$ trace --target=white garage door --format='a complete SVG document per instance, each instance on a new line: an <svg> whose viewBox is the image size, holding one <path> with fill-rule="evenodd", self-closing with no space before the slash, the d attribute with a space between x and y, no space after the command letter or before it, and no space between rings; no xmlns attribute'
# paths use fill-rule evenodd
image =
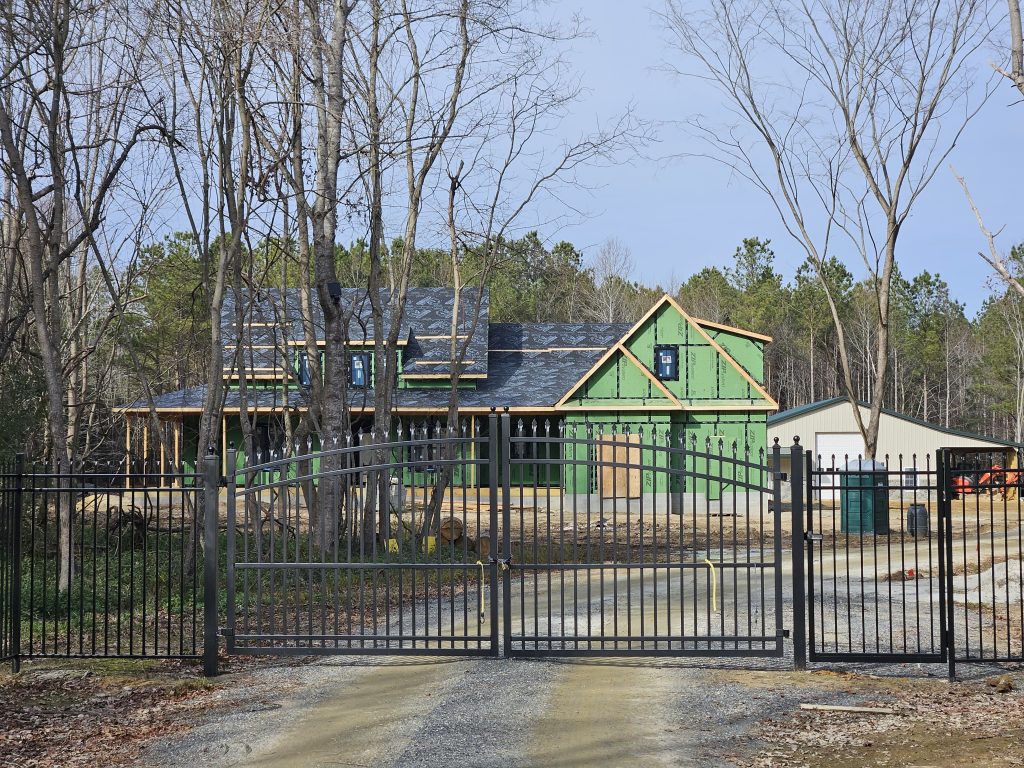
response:
<svg viewBox="0 0 1024 768"><path fill-rule="evenodd" d="M865 445L861 433L817 433L815 437L815 464L820 463L821 469L829 469L833 467L840 469L844 468L847 461L853 461L864 455ZM838 497L839 478L832 474L825 474L820 477L821 497L826 499Z"/></svg>

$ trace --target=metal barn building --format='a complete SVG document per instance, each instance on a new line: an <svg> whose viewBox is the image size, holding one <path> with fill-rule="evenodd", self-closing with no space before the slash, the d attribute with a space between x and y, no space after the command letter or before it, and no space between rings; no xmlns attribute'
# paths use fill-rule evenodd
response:
<svg viewBox="0 0 1024 768"><path fill-rule="evenodd" d="M846 458L855 459L864 454L864 441L858 429L849 401L842 396L801 406L769 416L767 420L769 445L777 438L784 448L790 447L796 435L806 450L812 450L823 467L838 466L845 464ZM934 466L936 450L946 447L1005 450L1008 455L1020 447L1011 442L941 426L888 409L882 410L876 459L891 469L915 467L921 469ZM861 402L860 409L865 423L869 417L869 407ZM782 470L788 472L788 451L784 451Z"/></svg>

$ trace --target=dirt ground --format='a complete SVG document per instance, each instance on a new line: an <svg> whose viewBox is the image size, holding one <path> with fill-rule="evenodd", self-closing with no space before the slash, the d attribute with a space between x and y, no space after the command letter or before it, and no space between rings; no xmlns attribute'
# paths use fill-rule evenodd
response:
<svg viewBox="0 0 1024 768"><path fill-rule="evenodd" d="M1024 674L994 675L952 685L943 681L846 674L834 675L835 683L846 693L857 697L859 705L891 709L891 714L797 710L784 717L762 721L753 729L752 736L763 745L755 754L739 758L736 763L747 768L786 766L813 768L861 768L865 766L896 766L922 768L973 768L977 766L1024 766L1024 697L1019 689L1024 680Z"/></svg>
<svg viewBox="0 0 1024 768"><path fill-rule="evenodd" d="M52 661L28 663L18 675L0 673L0 765L21 768L63 768L67 766L116 766L130 764L138 758L142 744L181 731L207 704L218 685L202 678L195 664L170 661L161 662L138 660L111 659L99 661Z"/></svg>
<svg viewBox="0 0 1024 768"><path fill-rule="evenodd" d="M946 768L1024 766L1024 673L1009 671L999 693L994 685L1005 670L972 670L972 679L952 685L917 668L908 677L875 667L876 674L822 670L797 672L775 669L703 668L672 660L529 662L501 660L353 659L230 661L225 674L212 682L200 677L193 664L125 661L38 663L0 681L0 765L27 768L86 765L185 766L450 765L455 754L464 766L563 766L735 766L739 768L903 766ZM801 703L887 707L892 715L801 710Z"/></svg>

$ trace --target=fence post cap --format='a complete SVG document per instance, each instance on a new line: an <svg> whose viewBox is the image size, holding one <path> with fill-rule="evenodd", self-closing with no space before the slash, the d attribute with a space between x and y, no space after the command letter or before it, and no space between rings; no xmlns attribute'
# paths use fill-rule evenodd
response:
<svg viewBox="0 0 1024 768"><path fill-rule="evenodd" d="M799 445L800 443L800 438L797 434L797 436L794 436L793 441L794 441L794 445Z"/></svg>

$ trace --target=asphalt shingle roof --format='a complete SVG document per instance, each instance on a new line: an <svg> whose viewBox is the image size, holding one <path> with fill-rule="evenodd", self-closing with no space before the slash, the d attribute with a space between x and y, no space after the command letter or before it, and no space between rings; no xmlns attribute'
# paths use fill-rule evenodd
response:
<svg viewBox="0 0 1024 768"><path fill-rule="evenodd" d="M486 371L486 378L475 379L476 387L460 389L460 406L468 408L510 407L523 408L553 406L603 354L629 330L629 324L546 323L538 324L492 323L487 328L486 342L479 344L475 340L467 359L478 359L483 363L475 369ZM447 387L437 388L403 388L395 390L395 403L398 408L412 410L431 410L447 408L449 392ZM201 409L206 387L200 386L158 396L155 400L157 408L175 410ZM272 389L250 388L248 396L250 407L271 408L284 406L283 393ZM434 325L427 323L416 326L413 339L421 328L440 330L440 313L417 301L413 316L434 317ZM353 409L372 408L372 390L350 390L350 399ZM290 387L290 406L305 405L305 393L299 387ZM238 389L228 389L225 395L225 407L232 409L239 407ZM440 350L421 347L416 353L433 360ZM135 409L148 407L141 399L127 408ZM445 373L448 366L431 366L431 372Z"/></svg>
<svg viewBox="0 0 1024 768"><path fill-rule="evenodd" d="M241 363L255 373L271 371L289 363L284 359L286 347L306 340L300 313L301 299L298 289L267 289L243 294L244 323L240 334L236 322L238 298L233 291L227 292L221 313L221 324L226 370L233 367L236 344L241 347ZM415 374L450 374L450 345L455 293L451 288L411 288L408 292L398 339L407 342L403 372ZM464 289L459 308L458 336L470 336L465 358L467 364L463 373L486 375L487 359L487 321L489 314L489 293L485 289L480 297L475 332L473 311L477 306L478 293L475 289ZM371 301L365 289L343 288L340 305L351 314L347 338L356 344L373 342L374 336ZM311 302L313 327L319 340L324 336L324 322L318 299L314 295ZM383 289L380 293L385 332L390 325L392 309L389 291Z"/></svg>

